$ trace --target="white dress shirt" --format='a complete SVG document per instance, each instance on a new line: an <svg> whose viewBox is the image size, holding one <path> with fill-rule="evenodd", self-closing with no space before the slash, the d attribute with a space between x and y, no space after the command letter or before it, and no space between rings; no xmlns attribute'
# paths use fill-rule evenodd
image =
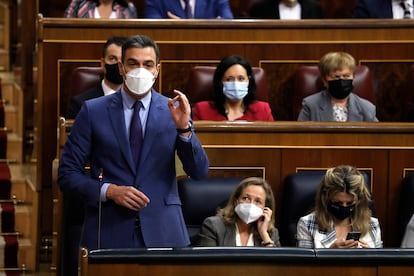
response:
<svg viewBox="0 0 414 276"><path fill-rule="evenodd" d="M301 6L298 2L294 7L288 7L281 2L279 4L279 13L280 19L293 19L293 20L297 19L301 19Z"/></svg>
<svg viewBox="0 0 414 276"><path fill-rule="evenodd" d="M401 3L401 0L392 0L392 6L393 18L396 19L403 19L404 17L404 10L400 3ZM405 0L408 5L410 11L410 15L412 19L413 17L413 1L409 0Z"/></svg>

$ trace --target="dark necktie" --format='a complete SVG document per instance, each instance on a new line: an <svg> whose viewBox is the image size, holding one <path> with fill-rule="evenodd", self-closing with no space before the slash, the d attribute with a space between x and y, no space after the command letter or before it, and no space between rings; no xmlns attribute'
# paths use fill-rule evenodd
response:
<svg viewBox="0 0 414 276"><path fill-rule="evenodd" d="M142 106L142 105L141 101L136 101L134 105L133 106L134 109L130 125L130 132L129 139L132 156L134 161L137 167L138 164L141 151L143 137L141 121L139 116L139 112Z"/></svg>
<svg viewBox="0 0 414 276"><path fill-rule="evenodd" d="M404 11L404 15L403 18L406 19L410 19L411 17L411 15L408 3L407 2L403 0L403 1L400 2L400 4Z"/></svg>
<svg viewBox="0 0 414 276"><path fill-rule="evenodd" d="M192 18L193 18L192 9L191 4L190 6L189 0L185 0L185 10L184 8L185 14L187 19Z"/></svg>

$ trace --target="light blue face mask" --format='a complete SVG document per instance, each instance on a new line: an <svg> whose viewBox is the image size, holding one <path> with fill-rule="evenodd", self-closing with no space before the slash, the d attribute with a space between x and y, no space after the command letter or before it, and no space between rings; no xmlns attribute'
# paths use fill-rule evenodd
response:
<svg viewBox="0 0 414 276"><path fill-rule="evenodd" d="M237 101L243 99L248 93L248 86L249 82L223 82L223 92L226 97L230 100L233 101Z"/></svg>

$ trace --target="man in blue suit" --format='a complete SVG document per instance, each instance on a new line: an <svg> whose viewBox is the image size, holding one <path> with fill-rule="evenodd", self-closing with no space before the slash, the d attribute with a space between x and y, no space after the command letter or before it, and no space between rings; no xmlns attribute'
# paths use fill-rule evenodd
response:
<svg viewBox="0 0 414 276"><path fill-rule="evenodd" d="M77 192L83 196L87 204L81 240L81 245L89 249L102 248L167 247L181 247L190 244L182 213L180 199L178 194L175 165L175 152L180 159L187 174L194 179L201 179L207 175L209 163L206 154L194 132L190 118L191 109L188 100L184 94L175 90L176 96L171 99L159 94L152 87L160 69L158 45L147 36L139 35L127 39L122 48L122 63L119 61L119 70L124 79L123 87L114 94L85 101L75 121L62 153L58 174L58 183L63 192L68 191ZM142 135L141 153L133 155L129 140L130 122L138 119L134 117L134 105L137 100L142 106L139 110L140 131ZM84 168L88 162L90 166L90 176L85 175ZM137 156L139 161L133 162Z"/></svg>
<svg viewBox="0 0 414 276"><path fill-rule="evenodd" d="M188 0L189 4L191 8L192 18L203 19L233 19L233 14L228 0ZM160 19L164 18L177 19L181 18L183 19L188 18L185 11L187 1L183 0L145 0L145 9L144 7L145 18L149 18Z"/></svg>
<svg viewBox="0 0 414 276"><path fill-rule="evenodd" d="M354 18L389 18L400 19L404 18L404 10L401 4L402 0L359 0L354 10L353 15ZM411 19L413 14L413 1L409 0L409 8L411 11Z"/></svg>

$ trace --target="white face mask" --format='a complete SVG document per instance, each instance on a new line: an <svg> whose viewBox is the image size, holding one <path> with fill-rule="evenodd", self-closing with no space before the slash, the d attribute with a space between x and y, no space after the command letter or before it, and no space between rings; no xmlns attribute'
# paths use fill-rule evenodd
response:
<svg viewBox="0 0 414 276"><path fill-rule="evenodd" d="M149 71L143 68L138 68L130 71L126 74L126 78L125 83L128 89L133 93L139 96L141 96L147 93L152 87L155 81L155 78L153 74Z"/></svg>
<svg viewBox="0 0 414 276"><path fill-rule="evenodd" d="M244 98L248 93L248 86L249 82L223 82L223 92L224 94L229 100L234 101L240 100Z"/></svg>
<svg viewBox="0 0 414 276"><path fill-rule="evenodd" d="M248 203L240 203L235 207L235 211L239 218L247 224L258 220L263 214L263 210L254 204Z"/></svg>

